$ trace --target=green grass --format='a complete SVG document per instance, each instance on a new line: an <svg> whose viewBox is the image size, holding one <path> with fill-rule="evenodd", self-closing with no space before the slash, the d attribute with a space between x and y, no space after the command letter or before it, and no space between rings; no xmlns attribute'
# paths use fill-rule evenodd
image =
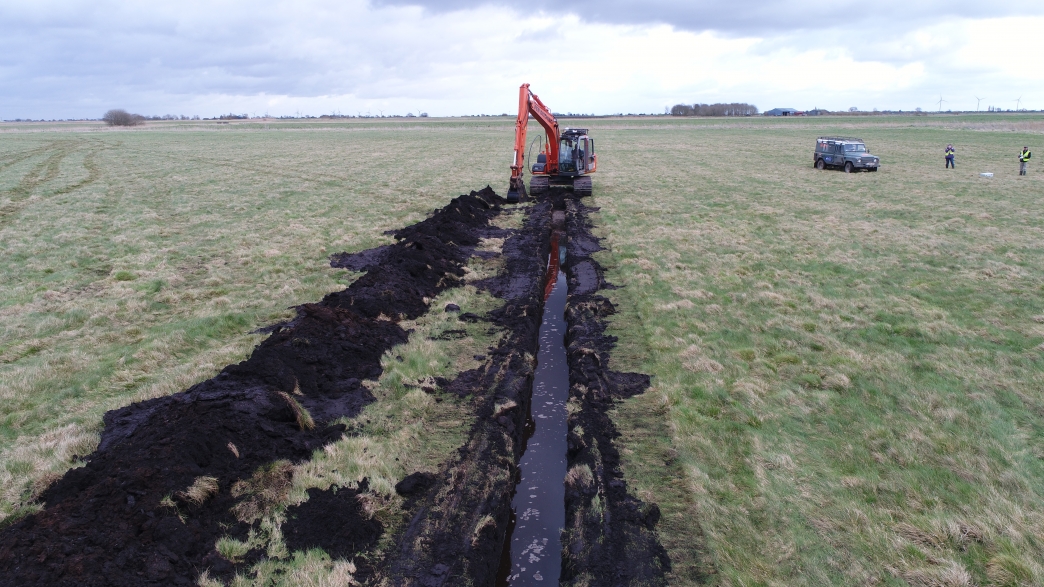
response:
<svg viewBox="0 0 1044 587"><path fill-rule="evenodd" d="M611 281L626 287L611 294L621 309L612 332L622 339L616 366L653 374L654 390L618 409L632 486L665 509L663 535L675 563L677 585L694 583L701 570L714 569L713 581L723 585L903 585L1038 584L1044 580L1044 462L1044 316L1044 212L1044 183L1039 173L1018 179L1015 152L1042 137L1041 117L1002 120L992 129L985 118L934 119L910 129L903 119L839 119L667 126L650 131L601 130L600 172L592 204L603 208L598 219L612 252L603 256ZM880 173L851 175L811 169L811 150L816 134L860 135L883 161ZM948 141L958 145L958 171L945 171L940 152ZM665 462L664 450L672 451L668 472L649 461ZM997 173L991 181L977 177L980 170Z"/></svg>
<svg viewBox="0 0 1044 587"><path fill-rule="evenodd" d="M629 487L665 512L658 528L675 568L672 585L690 585L706 574L720 585L1030 585L1044 582L1044 296L1044 175L1036 163L1027 178L1017 178L1017 150L1044 137L1041 116L978 116L707 120L648 119L583 120L597 141L600 167L590 205L602 207L595 220L611 251L601 253L619 310L611 331L620 338L612 367L651 373L654 389L621 405L615 414ZM0 517L30 509L33 494L95 446L102 412L137 400L179 391L244 357L261 338L250 330L286 316L288 306L318 299L355 277L326 266L326 255L389 242L383 231L414 222L458 193L506 182L512 119L464 120L243 123L227 125L172 123L119 132L85 124L0 125L0 454ZM409 467L430 466L460 442L467 406L429 403L412 387L426 376L468 367L452 359L470 352L412 337L406 353L390 354L364 436L329 453L296 475L291 494L368 475L381 491ZM351 575L349 564L318 553L284 553L276 528L251 539L277 555L238 581L263 584L275 569L304 583ZM860 135L883 161L880 173L853 175L811 169L811 150L817 134ZM943 170L942 147L956 144L958 170ZM394 517L394 498L374 503L375 515Z"/></svg>

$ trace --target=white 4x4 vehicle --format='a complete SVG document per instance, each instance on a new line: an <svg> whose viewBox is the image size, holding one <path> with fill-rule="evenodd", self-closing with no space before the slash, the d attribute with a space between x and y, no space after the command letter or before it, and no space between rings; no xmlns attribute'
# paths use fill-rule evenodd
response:
<svg viewBox="0 0 1044 587"><path fill-rule="evenodd" d="M862 170L877 172L879 164L879 158L869 153L862 139L839 137L818 137L814 157L814 166L821 170L828 167L842 169L847 173Z"/></svg>

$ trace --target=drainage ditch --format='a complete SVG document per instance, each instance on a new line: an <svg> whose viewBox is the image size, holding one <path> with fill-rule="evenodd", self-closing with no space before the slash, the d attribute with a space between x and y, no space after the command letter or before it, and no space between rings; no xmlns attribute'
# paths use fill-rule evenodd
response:
<svg viewBox="0 0 1044 587"><path fill-rule="evenodd" d="M509 532L498 582L500 587L557 584L561 573L561 531L565 523L565 492L563 483L566 473L566 406L569 390L569 375L564 338L566 327L564 314L568 293L568 284L561 268L566 256L564 211L554 211L552 218L551 250L549 255L544 298L543 320L539 332L539 349L534 374L531 407L519 466L520 480L512 499L512 526Z"/></svg>

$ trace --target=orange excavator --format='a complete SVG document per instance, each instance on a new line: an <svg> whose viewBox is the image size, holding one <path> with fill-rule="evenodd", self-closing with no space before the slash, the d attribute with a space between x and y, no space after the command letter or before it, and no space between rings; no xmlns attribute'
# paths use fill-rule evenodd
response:
<svg viewBox="0 0 1044 587"><path fill-rule="evenodd" d="M523 178L526 156L526 139L529 116L533 116L546 132L539 154L531 169L530 193L542 193L553 187L572 188L577 195L590 195L592 191L591 173L596 172L597 164L594 142L587 134L588 130L569 128L560 131L558 121L552 113L531 90L527 82L520 87L518 117L516 122L514 154L507 200L514 203L527 195Z"/></svg>

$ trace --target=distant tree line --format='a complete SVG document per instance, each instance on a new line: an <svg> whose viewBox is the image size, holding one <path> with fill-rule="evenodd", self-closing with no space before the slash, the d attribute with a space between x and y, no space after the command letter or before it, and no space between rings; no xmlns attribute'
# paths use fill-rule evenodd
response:
<svg viewBox="0 0 1044 587"><path fill-rule="evenodd" d="M108 126L136 126L144 123L145 117L138 114L132 114L123 109L111 109L103 115L102 119Z"/></svg>
<svg viewBox="0 0 1044 587"><path fill-rule="evenodd" d="M756 106L744 103L727 103L701 104L697 103L692 105L684 104L678 104L673 106L669 113L674 116L750 116L757 115L759 111Z"/></svg>
<svg viewBox="0 0 1044 587"><path fill-rule="evenodd" d="M135 126L143 124L147 120L158 121L181 120L201 120L198 115L190 117L185 115L175 115L169 114L161 115L145 116L128 112L123 109L113 109L108 111L103 115L102 120L110 126Z"/></svg>

